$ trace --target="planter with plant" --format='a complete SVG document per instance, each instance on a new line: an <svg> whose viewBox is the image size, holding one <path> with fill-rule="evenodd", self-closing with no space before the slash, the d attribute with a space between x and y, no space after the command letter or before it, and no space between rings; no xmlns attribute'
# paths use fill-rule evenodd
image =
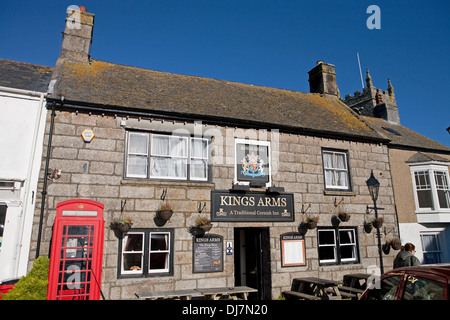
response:
<svg viewBox="0 0 450 320"><path fill-rule="evenodd" d="M196 227L197 227L201 229L205 232L209 231L212 227L212 224L210 220L206 218L197 218L196 223Z"/></svg>
<svg viewBox="0 0 450 320"><path fill-rule="evenodd" d="M157 211L157 214L162 220L167 221L170 219L173 213L173 209L171 205L165 202L164 202Z"/></svg>
<svg viewBox="0 0 450 320"><path fill-rule="evenodd" d="M378 217L380 218L375 218L372 222L373 227L377 228L378 229L382 227L384 220L382 217Z"/></svg>
<svg viewBox="0 0 450 320"><path fill-rule="evenodd" d="M390 241L390 246L391 244L392 249L396 250L400 250L401 248L401 243L399 239L397 238L395 238Z"/></svg>
<svg viewBox="0 0 450 320"><path fill-rule="evenodd" d="M343 222L345 222L349 221L350 218L350 214L346 213L348 212L339 212L338 215L339 219Z"/></svg>
<svg viewBox="0 0 450 320"><path fill-rule="evenodd" d="M389 254L391 246L390 242L387 242L387 240L383 246L382 244L382 249L383 251L386 255Z"/></svg>
<svg viewBox="0 0 450 320"><path fill-rule="evenodd" d="M319 217L317 216L306 217L306 225L308 229L315 229L317 226L318 220L319 222Z"/></svg>
<svg viewBox="0 0 450 320"><path fill-rule="evenodd" d="M132 219L128 217L122 218L123 217L115 219L112 223L111 226L112 229L117 229L121 232L125 232L129 231L129 230L133 224Z"/></svg>

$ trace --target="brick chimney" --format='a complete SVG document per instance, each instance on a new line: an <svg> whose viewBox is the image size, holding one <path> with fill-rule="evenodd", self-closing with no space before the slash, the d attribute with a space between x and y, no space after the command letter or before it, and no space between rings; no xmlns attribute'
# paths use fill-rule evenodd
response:
<svg viewBox="0 0 450 320"><path fill-rule="evenodd" d="M60 57L66 59L85 63L89 62L89 56L92 38L95 14L87 13L85 7L69 6L67 9L67 13L65 27L63 34L63 39Z"/></svg>
<svg viewBox="0 0 450 320"><path fill-rule="evenodd" d="M318 93L340 97L340 93L337 85L336 80L335 66L331 64L326 63L322 61L318 61L316 66L308 72L309 76L310 92L313 93Z"/></svg>

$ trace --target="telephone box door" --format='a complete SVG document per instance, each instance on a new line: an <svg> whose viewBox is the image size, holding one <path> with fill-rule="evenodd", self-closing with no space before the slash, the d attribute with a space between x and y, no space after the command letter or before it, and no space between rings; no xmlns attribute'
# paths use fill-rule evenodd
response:
<svg viewBox="0 0 450 320"><path fill-rule="evenodd" d="M50 258L49 279L47 300L99 300L100 293L104 228L103 211L103 204L94 201L77 199L65 201L58 204L53 230L51 253Z"/></svg>

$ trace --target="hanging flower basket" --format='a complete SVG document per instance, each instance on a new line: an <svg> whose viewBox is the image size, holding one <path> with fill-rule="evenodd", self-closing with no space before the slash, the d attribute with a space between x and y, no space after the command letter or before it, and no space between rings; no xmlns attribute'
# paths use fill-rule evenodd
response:
<svg viewBox="0 0 450 320"><path fill-rule="evenodd" d="M378 217L380 218L375 218L372 222L373 227L377 228L378 229L382 227L384 220L382 217Z"/></svg>
<svg viewBox="0 0 450 320"><path fill-rule="evenodd" d="M173 210L170 204L164 203L163 203L159 209L158 208L157 214L159 218L165 221L168 221L171 217L173 213Z"/></svg>
<svg viewBox="0 0 450 320"><path fill-rule="evenodd" d="M401 248L401 243L399 239L395 239L391 240L390 244L392 248L392 249L396 250L400 250Z"/></svg>
<svg viewBox="0 0 450 320"><path fill-rule="evenodd" d="M194 237L199 238L203 237L205 233L205 232L202 228L195 226L190 226L188 230Z"/></svg>
<svg viewBox="0 0 450 320"><path fill-rule="evenodd" d="M315 216L313 217L308 217L306 220L306 225L308 229L315 229L317 226L318 220L319 222L319 217Z"/></svg>
<svg viewBox="0 0 450 320"><path fill-rule="evenodd" d="M198 218L196 221L196 227L200 228L201 229L205 232L209 231L212 227L212 224L210 220L206 218Z"/></svg>
<svg viewBox="0 0 450 320"><path fill-rule="evenodd" d="M111 227L112 229L116 229L123 233L124 232L128 232L133 224L132 219L128 217L124 217L126 218L120 218L116 219L111 223Z"/></svg>
<svg viewBox="0 0 450 320"><path fill-rule="evenodd" d="M350 214L349 214L345 212L339 212L338 215L339 219L343 222L345 222L349 221L350 217Z"/></svg>

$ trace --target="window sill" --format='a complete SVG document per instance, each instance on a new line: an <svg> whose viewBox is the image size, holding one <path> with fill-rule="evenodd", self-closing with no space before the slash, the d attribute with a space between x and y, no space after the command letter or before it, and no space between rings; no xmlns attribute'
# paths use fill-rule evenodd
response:
<svg viewBox="0 0 450 320"><path fill-rule="evenodd" d="M136 185L143 186L141 185L158 186L170 186L177 187L181 186L190 187L205 187L214 188L215 184L207 181L201 182L203 181L187 181L159 180L137 179L130 178L126 178L121 180L120 185Z"/></svg>
<svg viewBox="0 0 450 320"><path fill-rule="evenodd" d="M324 195L339 196L356 196L356 192L347 190L324 190Z"/></svg>

